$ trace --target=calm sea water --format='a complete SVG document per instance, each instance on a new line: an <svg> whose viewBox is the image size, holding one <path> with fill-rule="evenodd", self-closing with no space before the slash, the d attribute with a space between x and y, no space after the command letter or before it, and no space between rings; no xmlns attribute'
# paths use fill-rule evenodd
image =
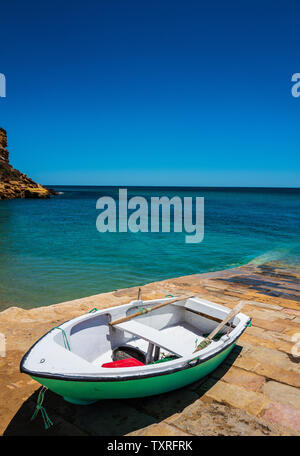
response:
<svg viewBox="0 0 300 456"><path fill-rule="evenodd" d="M0 202L0 311L15 304L24 308L41 306L91 295L124 287L133 286L177 276L218 270L238 266L252 261L261 262L280 258L293 263L299 263L300 189L237 189L203 188L128 188L128 197L139 195L149 198L153 196L203 196L205 200L205 240L199 244L185 244L184 233L110 233L100 234L96 229L96 219L99 212L96 208L96 202L99 197L108 195L118 198L118 187L53 187L63 193L48 200L13 200Z"/></svg>

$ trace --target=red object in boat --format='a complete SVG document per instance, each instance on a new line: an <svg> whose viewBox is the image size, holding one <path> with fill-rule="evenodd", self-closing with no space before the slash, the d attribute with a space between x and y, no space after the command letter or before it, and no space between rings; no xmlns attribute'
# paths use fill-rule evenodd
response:
<svg viewBox="0 0 300 456"><path fill-rule="evenodd" d="M103 364L102 365L101 367L110 368L116 368L129 367L142 366L145 364L134 358L128 358Z"/></svg>

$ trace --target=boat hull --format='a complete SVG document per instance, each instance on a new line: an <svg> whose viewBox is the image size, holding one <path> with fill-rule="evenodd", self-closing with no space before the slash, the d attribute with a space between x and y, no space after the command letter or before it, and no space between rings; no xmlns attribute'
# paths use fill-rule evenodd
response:
<svg viewBox="0 0 300 456"><path fill-rule="evenodd" d="M234 347L235 343L232 343L229 347L206 361L202 361L194 367L188 367L172 373L160 373L159 375L143 378L136 378L128 380L100 381L96 379L79 380L48 378L43 378L36 376L32 376L33 379L57 394L63 396L66 401L81 405L93 403L103 399L124 399L150 396L164 393L181 388L198 380L204 377L217 368L225 359Z"/></svg>

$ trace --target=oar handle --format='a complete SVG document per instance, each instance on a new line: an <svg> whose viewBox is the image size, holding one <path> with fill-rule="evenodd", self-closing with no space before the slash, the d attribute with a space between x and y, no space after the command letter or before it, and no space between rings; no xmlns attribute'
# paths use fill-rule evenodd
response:
<svg viewBox="0 0 300 456"><path fill-rule="evenodd" d="M194 353L201 350L211 343L212 340L215 335L233 318L237 315L244 306L246 302L240 301L235 307L223 320L197 347L194 351Z"/></svg>
<svg viewBox="0 0 300 456"><path fill-rule="evenodd" d="M127 321L131 319L146 313L151 312L155 310L173 303L184 300L194 297L195 296L184 296L173 299L167 302L164 302L153 307L148 309L143 309L140 311L128 316L113 321L109 323L112 326L116 324L122 323Z"/></svg>

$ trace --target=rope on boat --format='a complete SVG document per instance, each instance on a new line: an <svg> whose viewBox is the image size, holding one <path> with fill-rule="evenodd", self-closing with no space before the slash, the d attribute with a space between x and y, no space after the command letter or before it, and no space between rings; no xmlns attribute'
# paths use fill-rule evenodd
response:
<svg viewBox="0 0 300 456"><path fill-rule="evenodd" d="M144 308L146 307L141 307L137 310L141 313L139 314L145 314L152 311L153 309L152 307ZM174 295L170 294L169 295L165 295L165 298L170 297L174 297Z"/></svg>
<svg viewBox="0 0 300 456"><path fill-rule="evenodd" d="M38 397L36 407L31 419L32 422L36 417L39 411L40 411L43 419L45 428L47 430L51 425L52 427L53 423L50 419L46 411L44 406L42 405L43 403L45 392L46 392L48 388L44 386L43 386L40 391Z"/></svg>
<svg viewBox="0 0 300 456"><path fill-rule="evenodd" d="M233 322L231 321L228 327L226 335L229 336L229 335L233 328Z"/></svg>
<svg viewBox="0 0 300 456"><path fill-rule="evenodd" d="M252 327L252 319L250 318L246 325L246 327Z"/></svg>
<svg viewBox="0 0 300 456"><path fill-rule="evenodd" d="M152 311L152 307L147 308L143 307L142 306L139 310L140 314L145 314Z"/></svg>
<svg viewBox="0 0 300 456"><path fill-rule="evenodd" d="M198 349L196 350L202 349L209 345L212 341L209 339L207 338L205 339L198 345L196 349Z"/></svg>
<svg viewBox="0 0 300 456"><path fill-rule="evenodd" d="M68 340L67 336L65 332L61 327L57 326L58 327L53 327L51 330L51 331L55 329L57 329L61 330L63 335L63 339L65 347L66 348L70 351L71 351L71 350Z"/></svg>
<svg viewBox="0 0 300 456"><path fill-rule="evenodd" d="M188 361L187 360L187 364L190 366L188 367L194 367L198 365L201 360L199 356L197 357L192 359Z"/></svg>
<svg viewBox="0 0 300 456"><path fill-rule="evenodd" d="M91 309L88 313L92 313L97 311L99 310L95 307L96 308Z"/></svg>

